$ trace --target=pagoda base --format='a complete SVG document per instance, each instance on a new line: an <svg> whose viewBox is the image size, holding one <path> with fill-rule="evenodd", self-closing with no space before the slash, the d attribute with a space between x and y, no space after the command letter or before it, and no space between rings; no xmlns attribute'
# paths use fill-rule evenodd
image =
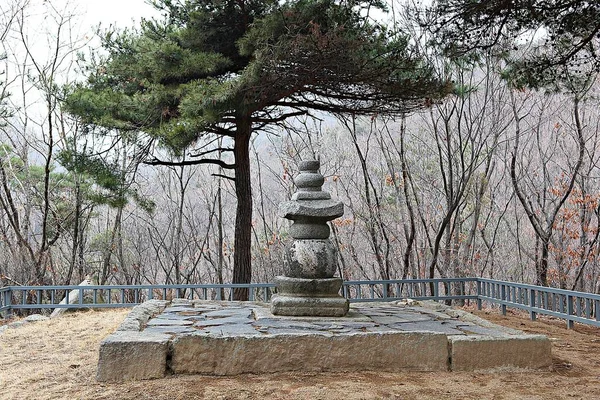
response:
<svg viewBox="0 0 600 400"><path fill-rule="evenodd" d="M342 279L338 278L311 279L297 278L279 276L274 279L277 286L277 295L273 296L271 303L271 311L274 315L289 316L304 316L341 317L346 315L349 309L349 301L339 295L342 284Z"/></svg>
<svg viewBox="0 0 600 400"><path fill-rule="evenodd" d="M348 313L349 307L349 301L341 296L333 297L299 297L284 295L274 295L271 301L271 310L272 314L282 316L306 316L329 317L343 317Z"/></svg>

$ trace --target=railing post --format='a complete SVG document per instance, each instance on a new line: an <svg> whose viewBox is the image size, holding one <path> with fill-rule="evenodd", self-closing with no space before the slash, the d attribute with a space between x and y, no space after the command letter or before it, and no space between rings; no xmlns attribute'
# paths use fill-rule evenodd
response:
<svg viewBox="0 0 600 400"><path fill-rule="evenodd" d="M586 298L585 301L585 306L584 310L585 312L585 316L587 319L591 318L591 300Z"/></svg>
<svg viewBox="0 0 600 400"><path fill-rule="evenodd" d="M4 292L4 304L7 308L6 309L5 318L8 319L12 317L12 306L11 308L12 302L12 289L9 287L7 291Z"/></svg>
<svg viewBox="0 0 600 400"><path fill-rule="evenodd" d="M571 295L567 295L566 300L567 304L567 328L569 329L573 329L574 325L574 323L571 317L573 314L573 299Z"/></svg>
<svg viewBox="0 0 600 400"><path fill-rule="evenodd" d="M537 312L533 311L533 307L535 307L536 303L536 298L535 300L536 294L536 293L535 289L530 289L529 292L530 296L529 297L530 317L531 320L534 321L536 320L536 313Z"/></svg>
<svg viewBox="0 0 600 400"><path fill-rule="evenodd" d="M434 297L434 301L438 301L439 295L439 283L440 282L436 281L434 283L434 291L433 295Z"/></svg>
<svg viewBox="0 0 600 400"><path fill-rule="evenodd" d="M481 283L478 279L476 282L477 294L477 306L478 310L482 310L482 303L481 294L482 296L481 289Z"/></svg>
<svg viewBox="0 0 600 400"><path fill-rule="evenodd" d="M502 299L501 307L501 311L503 316L507 315L506 314L506 310L507 308L505 303L506 299L506 286L507 285L503 284L501 286L501 301Z"/></svg>

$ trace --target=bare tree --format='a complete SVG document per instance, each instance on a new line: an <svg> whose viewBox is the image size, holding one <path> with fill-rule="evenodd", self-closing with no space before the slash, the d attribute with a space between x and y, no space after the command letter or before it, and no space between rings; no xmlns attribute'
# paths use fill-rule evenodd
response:
<svg viewBox="0 0 600 400"><path fill-rule="evenodd" d="M527 216L536 235L536 284L548 286L549 247L553 235L558 214L571 194L582 166L586 149L584 131L580 116L580 103L585 92L575 94L572 100L572 123L567 131L568 136L564 140L560 127L548 122L548 115L557 111L554 109L548 110L551 97L544 100L536 110L524 112L525 101L518 103L514 94L512 102L515 121L515 135L514 146L510 162L510 171L511 181L517 197ZM523 123L529 113L535 113L537 118L527 130ZM542 167L539 173L532 170L531 161L533 157L540 163L534 167ZM524 138L532 138L524 147L521 143ZM575 149L569 144L568 139L574 144ZM568 100L561 97L562 101Z"/></svg>
<svg viewBox="0 0 600 400"><path fill-rule="evenodd" d="M15 112L2 129L10 147L5 148L0 165L0 207L3 211L20 252L25 269L31 271L31 275L26 274L22 276L31 283L43 284L48 271L53 272L52 247L64 232L66 215L55 200L59 198L61 179L59 174L52 175L55 164L54 157L66 125L60 107L60 85L68 80L73 68L76 53L85 43L76 38L72 30L75 19L74 13L55 8L51 3L44 4L45 31L41 37L47 39L47 56L40 55L34 48L39 45L40 36L36 36L33 20L36 16L30 13L33 6L28 2L23 2L14 8L16 12L12 18L12 27L4 33L6 40L2 42L11 68L6 72L15 76L10 80L11 86L17 88L19 94L9 98L9 106Z"/></svg>

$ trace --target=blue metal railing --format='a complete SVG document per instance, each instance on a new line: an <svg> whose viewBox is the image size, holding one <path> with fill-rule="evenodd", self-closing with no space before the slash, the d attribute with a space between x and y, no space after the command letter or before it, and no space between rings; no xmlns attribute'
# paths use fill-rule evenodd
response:
<svg viewBox="0 0 600 400"><path fill-rule="evenodd" d="M342 295L346 298L353 302L389 301L410 298L416 300L433 300L437 301L456 300L477 300L476 286L477 278L440 278L436 279L417 279L395 280L351 281L344 281L342 289Z"/></svg>
<svg viewBox="0 0 600 400"><path fill-rule="evenodd" d="M248 289L249 301L269 301L275 286L274 284L255 283L257 284L213 284L163 285L94 285L76 286L68 285L46 286L13 286L0 289L4 299L0 304L0 312L21 309L87 308L108 308L131 307L149 299L159 299L170 300L180 298L206 300L233 300L234 289ZM77 291L75 301L69 297L72 291ZM59 303L64 299L64 304Z"/></svg>
<svg viewBox="0 0 600 400"><path fill-rule="evenodd" d="M569 328L576 322L600 327L600 295L517 283L478 278L441 278L436 279L379 280L375 281L344 281L341 294L352 302L363 302L386 301L405 299L444 301L457 300L475 300L480 310L484 303L499 305L503 315L508 307L526 310L534 320L539 313L565 319ZM275 291L275 285L268 283L248 284L148 285L31 286L13 286L0 288L0 315L9 316L13 310L32 309L76 308L107 308L130 307L150 299L158 299L169 300L179 298L207 300L233 300L234 289L247 289L250 301L268 302ZM77 290L76 300L67 298L72 290ZM66 304L58 304L67 295Z"/></svg>
<svg viewBox="0 0 600 400"><path fill-rule="evenodd" d="M600 326L600 295L588 293L517 283L486 279L480 278L478 282L478 307L481 308L481 302L485 301L491 303L500 305L501 311L505 316L507 307L522 309L529 312L531 320L536 320L537 314L543 314L565 319L569 328L573 327L574 321L589 325Z"/></svg>

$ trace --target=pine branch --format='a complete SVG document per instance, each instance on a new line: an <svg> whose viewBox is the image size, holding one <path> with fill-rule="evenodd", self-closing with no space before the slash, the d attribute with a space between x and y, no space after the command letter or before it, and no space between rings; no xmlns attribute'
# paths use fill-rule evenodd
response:
<svg viewBox="0 0 600 400"><path fill-rule="evenodd" d="M234 169L236 164L230 164L218 159L205 159L189 161L166 161L155 158L151 160L146 160L142 163L148 165L173 166L184 166L206 164L212 164L217 165L225 169Z"/></svg>

